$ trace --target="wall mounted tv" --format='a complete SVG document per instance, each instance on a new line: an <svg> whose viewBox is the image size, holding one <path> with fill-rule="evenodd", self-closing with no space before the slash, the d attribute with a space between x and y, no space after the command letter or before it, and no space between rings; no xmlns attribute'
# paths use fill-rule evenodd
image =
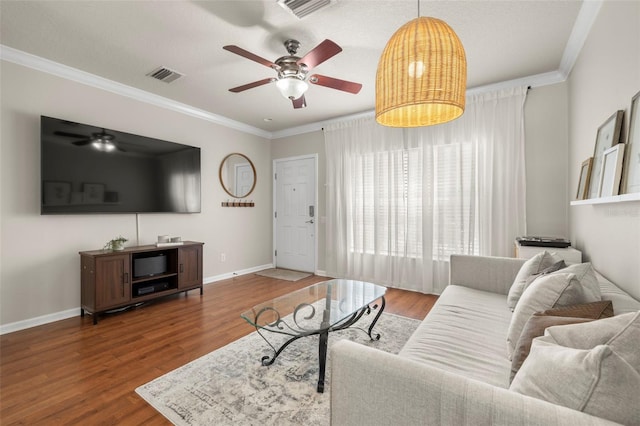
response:
<svg viewBox="0 0 640 426"><path fill-rule="evenodd" d="M201 181L200 148L54 118L41 116L41 214L131 213L199 213L201 209Z"/></svg>

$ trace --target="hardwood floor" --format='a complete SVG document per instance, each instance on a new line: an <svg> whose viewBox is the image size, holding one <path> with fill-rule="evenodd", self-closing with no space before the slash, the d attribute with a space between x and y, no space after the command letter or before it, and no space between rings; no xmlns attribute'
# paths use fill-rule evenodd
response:
<svg viewBox="0 0 640 426"><path fill-rule="evenodd" d="M295 282L282 281L250 274L204 286L204 296L195 291L158 300L122 313L101 316L98 325L94 326L90 314L0 336L0 422L3 426L18 424L73 424L166 425L170 423L137 395L133 389L147 382L252 332L252 328L240 317L240 313L258 303L326 279L314 276ZM386 297L386 311L422 320L438 297L389 288Z"/></svg>

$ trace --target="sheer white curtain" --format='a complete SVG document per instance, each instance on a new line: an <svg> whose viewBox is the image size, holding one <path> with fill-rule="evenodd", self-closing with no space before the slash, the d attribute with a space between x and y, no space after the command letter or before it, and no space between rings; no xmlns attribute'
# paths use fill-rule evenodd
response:
<svg viewBox="0 0 640 426"><path fill-rule="evenodd" d="M438 126L410 129L396 129L377 125L373 117L332 124L325 129L327 164L327 273L332 276L366 280L385 285L430 293L440 293L448 281L448 259L451 253L510 256L515 236L525 234L525 190L523 105L526 95L526 87L468 96L465 114L455 121Z"/></svg>

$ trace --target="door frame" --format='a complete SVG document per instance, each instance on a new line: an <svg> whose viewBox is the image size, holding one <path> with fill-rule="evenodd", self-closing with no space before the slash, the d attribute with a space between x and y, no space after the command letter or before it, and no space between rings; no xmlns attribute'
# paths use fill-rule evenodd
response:
<svg viewBox="0 0 640 426"><path fill-rule="evenodd" d="M314 261L313 270L315 275L317 273L318 257L318 236L317 238L319 216L318 205L318 153L310 154L274 159L272 167L272 186L273 190L272 207L272 263L274 268L277 267L276 251L277 247L277 243L276 239L277 233L277 221L276 217L277 205L277 188L276 173L278 163L282 162L309 159L314 159L314 204L315 208L314 221Z"/></svg>

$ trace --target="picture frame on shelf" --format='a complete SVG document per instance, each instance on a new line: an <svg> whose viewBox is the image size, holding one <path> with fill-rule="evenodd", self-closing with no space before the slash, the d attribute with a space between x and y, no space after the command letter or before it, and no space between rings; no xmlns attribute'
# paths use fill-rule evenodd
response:
<svg viewBox="0 0 640 426"><path fill-rule="evenodd" d="M576 200L582 200L587 198L588 194L589 185L591 176L593 157L590 157L582 163L581 168L578 186L576 197Z"/></svg>
<svg viewBox="0 0 640 426"><path fill-rule="evenodd" d="M104 201L105 185L97 183L83 183L84 203L87 204L102 204Z"/></svg>
<svg viewBox="0 0 640 426"><path fill-rule="evenodd" d="M640 192L640 119L638 110L640 109L640 92L637 92L632 98L629 116L629 128L625 151L622 182L620 189L620 194L635 193Z"/></svg>
<svg viewBox="0 0 640 426"><path fill-rule="evenodd" d="M43 199L44 205L55 206L67 205L70 203L71 191L71 183L64 181L43 181Z"/></svg>
<svg viewBox="0 0 640 426"><path fill-rule="evenodd" d="M623 110L618 110L612 115L598 128L593 158L592 170L588 193L588 198L595 198L600 196L601 172L602 174L603 156L604 152L619 143L624 112Z"/></svg>
<svg viewBox="0 0 640 426"><path fill-rule="evenodd" d="M600 177L598 197L608 197L618 195L620 186L623 159L624 155L625 144L620 143L608 149L603 153L602 166Z"/></svg>

